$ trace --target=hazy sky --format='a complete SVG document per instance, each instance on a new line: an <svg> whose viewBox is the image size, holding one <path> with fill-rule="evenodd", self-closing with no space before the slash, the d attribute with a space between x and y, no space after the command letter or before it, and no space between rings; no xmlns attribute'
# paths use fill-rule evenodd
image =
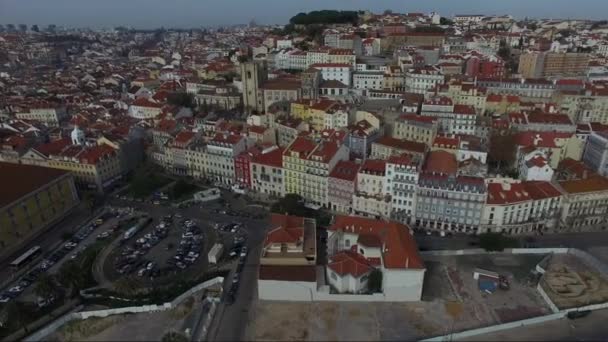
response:
<svg viewBox="0 0 608 342"><path fill-rule="evenodd" d="M194 27L212 25L247 23L253 18L259 23L286 23L290 17L300 12L318 9L365 9L380 12L387 8L397 12L424 12L437 11L444 16L462 13L511 14L517 17L574 18L608 19L608 1L604 0L0 0L0 24L19 23L44 25L51 24L73 26L110 27L120 25L131 26L139 28L170 27Z"/></svg>

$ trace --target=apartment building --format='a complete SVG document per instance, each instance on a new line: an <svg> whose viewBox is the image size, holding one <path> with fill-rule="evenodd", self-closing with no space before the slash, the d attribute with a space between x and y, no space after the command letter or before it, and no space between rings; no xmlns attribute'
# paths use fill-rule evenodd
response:
<svg viewBox="0 0 608 342"><path fill-rule="evenodd" d="M20 120L28 120L41 122L51 127L57 127L59 124L67 119L68 115L65 107L44 102L37 102L39 103L26 104L26 109L22 111L15 113L15 117Z"/></svg>
<svg viewBox="0 0 608 342"><path fill-rule="evenodd" d="M232 185L235 181L236 177L234 159L240 154L246 150L247 146L245 137L240 135L227 133L217 133L214 137L207 142L206 151L206 156L205 173L206 177L224 185Z"/></svg>
<svg viewBox="0 0 608 342"><path fill-rule="evenodd" d="M439 131L448 134L463 134L474 135L476 127L476 114L474 106L458 105L454 105L452 99L445 97L434 97L422 103L421 115L433 117L438 120L439 127Z"/></svg>
<svg viewBox="0 0 608 342"><path fill-rule="evenodd" d="M432 143L438 131L438 119L434 117L412 114L403 114L395 122L393 133L394 138L424 143L428 146L432 145Z"/></svg>
<svg viewBox="0 0 608 342"><path fill-rule="evenodd" d="M392 200L391 211L391 218L397 221L408 224L412 223L415 216L417 197L417 189L421 160L416 160L410 154L405 154L389 157L386 162L385 188L384 192L390 196Z"/></svg>
<svg viewBox="0 0 608 342"><path fill-rule="evenodd" d="M561 193L552 183L545 181L536 181L522 182L511 179L504 179L495 181L490 179L487 185L487 198L482 215L482 223L479 232L501 232L509 234L533 234L546 232L550 229L554 229L559 221L559 214L561 199Z"/></svg>
<svg viewBox="0 0 608 342"><path fill-rule="evenodd" d="M518 72L525 78L534 78L558 76L579 76L585 73L589 63L589 56L587 53L565 52L533 51L529 51L520 55Z"/></svg>
<svg viewBox="0 0 608 342"><path fill-rule="evenodd" d="M453 155L444 151L432 151L428 156L418 180L417 199L415 215L415 225L422 229L448 232L477 233L481 222L481 212L486 199L487 190L483 178L464 176L457 176L457 161Z"/></svg>
<svg viewBox="0 0 608 342"><path fill-rule="evenodd" d="M348 214L352 213L352 202L356 187L356 180L360 165L350 160L345 160L343 161L339 161L329 175L328 184L328 199L330 204L329 209L336 212Z"/></svg>
<svg viewBox="0 0 608 342"><path fill-rule="evenodd" d="M593 132L587 139L582 159L585 164L594 171L603 176L608 176L608 132Z"/></svg>
<svg viewBox="0 0 608 342"><path fill-rule="evenodd" d="M342 160L348 160L349 152L347 146L332 140L319 139L316 141L309 137L300 136L295 139L285 150L283 154L283 162L285 190L286 194L293 193L298 194L304 198L308 203L324 207L329 207L328 198L328 176L338 162Z"/></svg>
<svg viewBox="0 0 608 342"><path fill-rule="evenodd" d="M406 90L413 93L424 94L430 89L435 87L439 84L444 84L445 77L438 68L431 66L426 66L407 70L405 77L405 84Z"/></svg>
<svg viewBox="0 0 608 342"><path fill-rule="evenodd" d="M352 64L324 63L312 64L311 67L320 70L322 79L325 81L335 80L340 82L348 87L352 85L351 78L352 78L351 74Z"/></svg>
<svg viewBox="0 0 608 342"><path fill-rule="evenodd" d="M357 175L357 182L356 190L353 196L353 212L358 215L386 219L390 218L391 210L391 198L389 194L385 192L386 160L367 159L362 164Z"/></svg>
<svg viewBox="0 0 608 342"><path fill-rule="evenodd" d="M277 146L266 146L262 148L261 152L253 156L250 162L251 187L254 191L274 197L279 198L285 196L284 177L284 173L282 163L284 149Z"/></svg>
<svg viewBox="0 0 608 342"><path fill-rule="evenodd" d="M580 231L599 230L606 226L608 218L608 179L602 176L597 175L582 179L571 180L558 182L559 187L563 194L561 206L560 227L560 231Z"/></svg>

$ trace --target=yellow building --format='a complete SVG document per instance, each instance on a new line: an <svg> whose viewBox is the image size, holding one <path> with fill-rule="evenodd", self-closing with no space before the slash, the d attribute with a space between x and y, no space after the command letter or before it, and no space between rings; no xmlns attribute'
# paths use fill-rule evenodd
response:
<svg viewBox="0 0 608 342"><path fill-rule="evenodd" d="M0 163L0 177L3 183L0 193L0 256L12 254L42 231L63 218L78 204L79 200L74 183L74 178L70 173L65 171L35 166L6 163Z"/></svg>
<svg viewBox="0 0 608 342"><path fill-rule="evenodd" d="M394 138L424 143L428 146L431 146L438 130L438 121L436 117L424 116L413 114L405 114L395 121L395 126L393 134Z"/></svg>
<svg viewBox="0 0 608 342"><path fill-rule="evenodd" d="M328 207L328 179L329 174L340 160L348 160L349 154L348 148L336 141L327 141L323 140L317 143L312 139L308 137L297 137L287 148L284 152L283 156L284 180L286 194L293 193L301 196L309 203L320 206Z"/></svg>
<svg viewBox="0 0 608 342"><path fill-rule="evenodd" d="M449 97L455 105L462 105L473 106L477 113L484 113L486 109L486 92L485 88L478 87L471 83L465 83L458 81L448 84L437 86L436 93L434 89L427 92L427 97L431 97L437 95Z"/></svg>

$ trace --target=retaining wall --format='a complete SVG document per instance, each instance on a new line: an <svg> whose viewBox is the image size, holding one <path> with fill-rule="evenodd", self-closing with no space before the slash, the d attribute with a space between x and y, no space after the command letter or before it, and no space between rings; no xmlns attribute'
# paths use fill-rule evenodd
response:
<svg viewBox="0 0 608 342"><path fill-rule="evenodd" d="M113 315L131 313L157 312L161 311L170 310L178 306L183 301L195 293L205 288L209 287L218 283L222 284L224 279L223 277L217 277L207 281L196 286L179 296L171 302L160 305L146 305L135 307L128 307L112 309L77 312L73 312L65 315L54 321L45 327L24 339L24 341L41 341L65 324L74 320L82 320L94 317L105 317Z"/></svg>

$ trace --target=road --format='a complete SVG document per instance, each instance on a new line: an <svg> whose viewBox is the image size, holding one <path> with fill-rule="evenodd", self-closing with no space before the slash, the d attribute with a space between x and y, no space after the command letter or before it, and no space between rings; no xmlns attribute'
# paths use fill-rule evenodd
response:
<svg viewBox="0 0 608 342"><path fill-rule="evenodd" d="M605 323L608 318L608 310L598 310L593 312L588 316L580 319L572 320L565 318L558 320L517 328L506 330L501 332L491 333L463 339L467 341L605 341L608 337L608 327Z"/></svg>
<svg viewBox="0 0 608 342"><path fill-rule="evenodd" d="M540 236L532 236L536 242L536 247L568 247L586 250L593 247L604 246L608 246L608 232L587 232L585 233L576 233L548 234ZM478 239L473 236L459 235L451 237L444 237L421 235L416 235L416 240L419 247L423 250L463 249L474 248L470 243ZM522 246L527 237L518 237Z"/></svg>
<svg viewBox="0 0 608 342"><path fill-rule="evenodd" d="M80 227L84 225L93 218L91 211L82 204L79 207L75 208L73 212L61 221L45 231L35 238L25 246L16 252L0 261L0 288L4 288L11 282L27 272L30 269L37 265L40 260L42 260L44 255L54 250L64 241L61 237L66 233L74 234ZM42 251L42 255L17 272L14 272L8 264L30 248L37 245L40 246Z"/></svg>

